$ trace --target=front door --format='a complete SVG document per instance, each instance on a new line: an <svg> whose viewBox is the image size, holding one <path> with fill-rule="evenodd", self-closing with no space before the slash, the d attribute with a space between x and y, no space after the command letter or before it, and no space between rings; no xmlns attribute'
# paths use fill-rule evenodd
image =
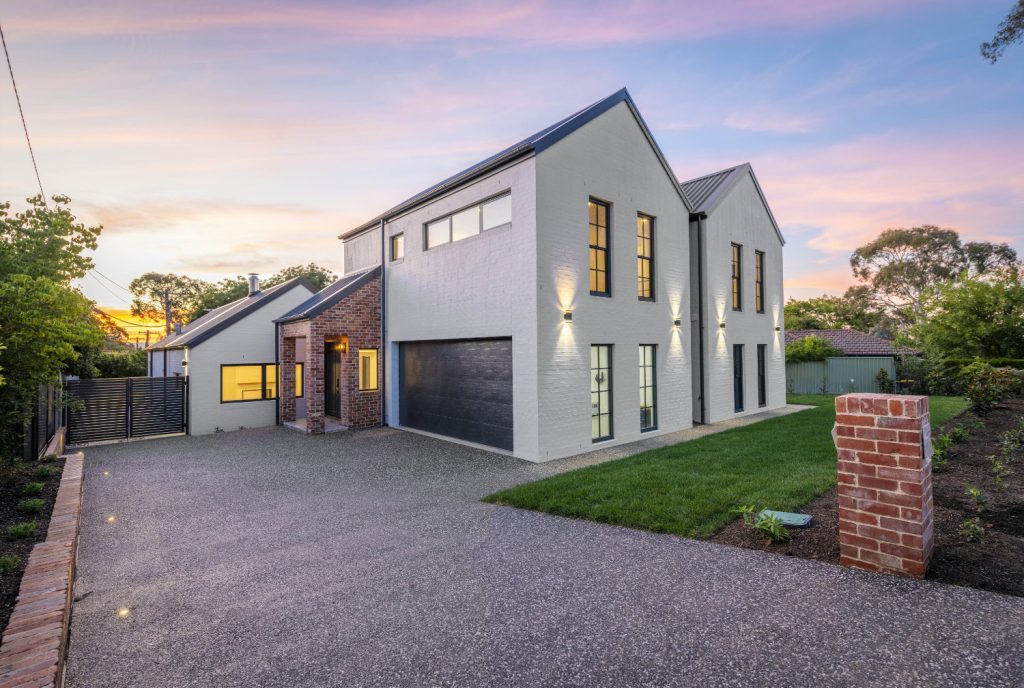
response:
<svg viewBox="0 0 1024 688"><path fill-rule="evenodd" d="M333 345L329 343L325 347L325 363L324 367L325 375L325 401L324 405L325 415L341 418L341 385L340 381L341 369L341 352Z"/></svg>

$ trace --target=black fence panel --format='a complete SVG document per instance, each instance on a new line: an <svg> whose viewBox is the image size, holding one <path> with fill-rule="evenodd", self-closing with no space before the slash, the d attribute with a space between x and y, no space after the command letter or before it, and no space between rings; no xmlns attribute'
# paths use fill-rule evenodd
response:
<svg viewBox="0 0 1024 688"><path fill-rule="evenodd" d="M24 430L23 458L27 460L33 460L42 456L50 442L60 427L62 422L61 389L56 385L41 385L31 422L26 423Z"/></svg>
<svg viewBox="0 0 1024 688"><path fill-rule="evenodd" d="M66 388L69 399L68 412L68 445L184 432L186 427L186 379L182 377L150 378L105 378L69 381Z"/></svg>

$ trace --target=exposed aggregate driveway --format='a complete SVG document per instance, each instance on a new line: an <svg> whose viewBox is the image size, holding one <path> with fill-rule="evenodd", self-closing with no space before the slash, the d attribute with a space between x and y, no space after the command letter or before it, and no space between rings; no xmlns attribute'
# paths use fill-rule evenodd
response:
<svg viewBox="0 0 1024 688"><path fill-rule="evenodd" d="M85 499L67 682L74 687L280 686L1024 686L1024 600L967 589L862 573L814 562L484 504L478 499L495 490L563 470L561 462L538 465L391 429L310 437L276 428L200 437L175 438L86 449ZM122 605L132 610L125 619L115 613Z"/></svg>

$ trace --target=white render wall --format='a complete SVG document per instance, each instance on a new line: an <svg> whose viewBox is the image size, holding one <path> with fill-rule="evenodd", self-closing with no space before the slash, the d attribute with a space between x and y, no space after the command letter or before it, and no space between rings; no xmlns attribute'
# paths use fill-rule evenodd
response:
<svg viewBox="0 0 1024 688"><path fill-rule="evenodd" d="M621 103L537 156L537 305L539 405L539 452L530 459L548 460L688 428L692 426L689 318L689 266L688 211L627 104ZM590 344L613 344L612 387L613 439L596 444L591 440ZM612 297L589 295L588 202L592 196L611 204L610 249ZM636 213L655 216L655 303L637 300ZM657 431L640 432L638 345L657 344ZM563 312L573 310L573 323L564 323ZM673 328L673 318L682 319L682 328ZM525 298L529 283L522 281Z"/></svg>
<svg viewBox="0 0 1024 688"><path fill-rule="evenodd" d="M273 426L276 419L275 400L267 400L227 403L220 402L221 365L241 363L250 364L273 364L275 360L275 326L273 321L309 298L314 293L303 286L296 286L212 337L186 350L189 403L189 433L193 435L209 434L218 430L228 431L252 427Z"/></svg>
<svg viewBox="0 0 1024 688"><path fill-rule="evenodd" d="M751 176L747 174L729 193L707 219L704 238L707 320L705 324L707 369L705 383L707 422L712 423L786 405L783 315L783 248ZM744 412L734 412L732 344L744 344ZM733 311L731 305L731 243L742 245L742 311ZM765 252L765 312L761 314L755 311L755 249ZM758 408L756 344L766 344L767 407ZM727 327L719 328L722 321Z"/></svg>
<svg viewBox="0 0 1024 688"><path fill-rule="evenodd" d="M380 236L380 229L378 227L367 230L362 233L343 242L343 267L345 275L364 270L379 264L381 255Z"/></svg>
<svg viewBox="0 0 1024 688"><path fill-rule="evenodd" d="M170 349L168 350L156 350L151 352L147 352L147 357L150 357L149 377L182 376L185 374L185 369L181 364L184 359L184 349ZM165 352L166 354L166 370L164 364L165 360Z"/></svg>
<svg viewBox="0 0 1024 688"><path fill-rule="evenodd" d="M387 298L386 325L388 346L386 360L387 417L389 425L398 423L398 374L397 343L407 341L511 337L513 352L513 437L514 455L535 461L538 457L536 295L536 260L535 222L536 188L534 158L528 158L386 223L386 237L404 232L405 258L385 264ZM510 189L512 206L511 223L463 240L425 250L424 224Z"/></svg>

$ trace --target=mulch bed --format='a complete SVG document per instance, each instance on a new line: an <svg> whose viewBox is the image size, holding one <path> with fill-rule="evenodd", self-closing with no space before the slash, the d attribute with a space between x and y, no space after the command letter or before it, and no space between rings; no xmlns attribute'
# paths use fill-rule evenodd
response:
<svg viewBox="0 0 1024 688"><path fill-rule="evenodd" d="M0 462L0 555L13 554L20 556L21 562L17 569L8 573L0 573L0 631L6 627L18 593L22 576L33 546L46 538L49 521L60 483L63 466L63 458L42 461L12 464ZM8 527L33 520L37 523L34 535L17 541L9 536ZM25 498L38 498L44 501L45 505L41 512L34 515L27 515L17 511L17 504ZM22 493L24 484L41 481L45 486L41 494L29 496ZM44 479L37 478L36 472L42 466L53 467L53 475Z"/></svg>
<svg viewBox="0 0 1024 688"><path fill-rule="evenodd" d="M975 430L962 442L953 446L946 470L933 474L934 510L936 545L927 575L928 579L1024 597L1024 450L1017 450L1006 462L1011 471L1002 489L997 487L989 457L999 453L999 436L1024 420L1024 398L1017 398L998 405L983 421L985 426ZM812 515L812 525L806 529L791 529L791 540L773 545L737 520L709 538L714 542L839 564L838 511L836 490L832 489L806 505L800 512ZM980 516L985 532L980 542L969 541L959 532L964 521L977 515L974 503L966 492L965 484L980 488L988 500ZM945 429L964 423L965 417L948 422ZM933 435L938 436L939 430L933 428Z"/></svg>

